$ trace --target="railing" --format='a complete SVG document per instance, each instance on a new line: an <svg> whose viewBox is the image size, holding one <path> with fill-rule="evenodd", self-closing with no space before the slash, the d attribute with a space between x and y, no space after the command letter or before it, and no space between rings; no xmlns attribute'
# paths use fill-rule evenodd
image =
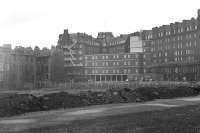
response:
<svg viewBox="0 0 200 133"><path fill-rule="evenodd" d="M177 86L190 86L193 84L188 82L184 82L166 81L150 81L146 82L140 81L128 81L130 82L124 81L120 81L122 82L79 82L73 83L67 82L62 84L61 83L59 87L63 89L85 90L105 90L113 88L127 88L134 89L140 87L167 87L172 89L176 87ZM53 87L57 87L59 86L55 86Z"/></svg>

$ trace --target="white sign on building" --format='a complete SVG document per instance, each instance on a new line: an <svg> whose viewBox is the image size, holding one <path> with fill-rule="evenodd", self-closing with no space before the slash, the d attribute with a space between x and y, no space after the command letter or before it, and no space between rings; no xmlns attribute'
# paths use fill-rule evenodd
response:
<svg viewBox="0 0 200 133"><path fill-rule="evenodd" d="M143 52L143 46L142 48L143 45L143 41L139 38L141 37L135 36L131 36L130 39L130 52Z"/></svg>

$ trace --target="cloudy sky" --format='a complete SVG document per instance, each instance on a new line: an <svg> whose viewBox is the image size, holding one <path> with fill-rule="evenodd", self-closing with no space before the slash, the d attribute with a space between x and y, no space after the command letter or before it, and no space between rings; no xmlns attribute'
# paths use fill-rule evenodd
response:
<svg viewBox="0 0 200 133"><path fill-rule="evenodd" d="M177 21L181 21L184 19L189 19L197 16L197 9L200 9L200 0L0 0L0 45L5 44L11 44L14 46L19 45L26 46L30 46L34 47L36 45L43 47L49 47L52 45L56 45L58 39L58 35L63 32L64 29L69 29L69 33L84 32L96 36L98 32L108 31L112 31L115 36L121 34L131 33L137 31L146 29L150 29L153 27L171 23Z"/></svg>

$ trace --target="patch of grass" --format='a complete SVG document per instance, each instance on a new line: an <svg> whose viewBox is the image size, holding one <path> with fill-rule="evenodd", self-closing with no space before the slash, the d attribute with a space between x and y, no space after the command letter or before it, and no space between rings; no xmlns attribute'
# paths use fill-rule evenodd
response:
<svg viewBox="0 0 200 133"><path fill-rule="evenodd" d="M19 133L66 133L64 132L71 133L199 133L200 131L200 105L192 105L192 106L173 108L161 111L155 111L136 113L130 114L126 114L114 116L109 116L93 119L87 120L75 121L68 125L60 125L48 127L31 129Z"/></svg>

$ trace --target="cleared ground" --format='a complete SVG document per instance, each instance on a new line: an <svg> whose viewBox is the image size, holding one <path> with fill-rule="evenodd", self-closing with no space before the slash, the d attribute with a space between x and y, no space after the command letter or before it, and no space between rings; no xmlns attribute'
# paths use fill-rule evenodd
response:
<svg viewBox="0 0 200 133"><path fill-rule="evenodd" d="M136 103L120 104L115 104L94 106L82 108L78 108L62 110L43 112L31 113L19 116L8 118L0 119L0 132L3 133L13 132L22 133L87 133L196 133L200 132L200 96L197 97L183 98L167 100L159 100L140 104Z"/></svg>

